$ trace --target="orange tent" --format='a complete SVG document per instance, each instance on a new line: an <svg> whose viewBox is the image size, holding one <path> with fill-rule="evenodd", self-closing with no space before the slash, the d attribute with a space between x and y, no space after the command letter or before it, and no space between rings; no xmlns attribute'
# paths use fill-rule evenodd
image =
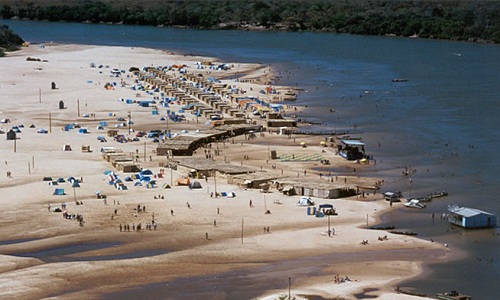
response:
<svg viewBox="0 0 500 300"><path fill-rule="evenodd" d="M190 179L186 177L183 177L176 180L176 185L181 186L186 186L190 184Z"/></svg>

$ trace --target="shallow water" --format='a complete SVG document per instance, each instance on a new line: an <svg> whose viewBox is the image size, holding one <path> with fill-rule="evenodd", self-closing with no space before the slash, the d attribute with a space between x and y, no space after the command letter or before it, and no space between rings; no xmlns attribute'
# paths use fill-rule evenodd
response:
<svg viewBox="0 0 500 300"><path fill-rule="evenodd" d="M80 259L75 259L70 256L75 254L82 253L89 251L98 250L113 247L119 245L120 243L115 242L111 243L107 243L85 244L71 244L71 245L49 248L37 251L16 253L15 256L26 257L31 257L39 259L45 262L65 262L69 261L82 260Z"/></svg>

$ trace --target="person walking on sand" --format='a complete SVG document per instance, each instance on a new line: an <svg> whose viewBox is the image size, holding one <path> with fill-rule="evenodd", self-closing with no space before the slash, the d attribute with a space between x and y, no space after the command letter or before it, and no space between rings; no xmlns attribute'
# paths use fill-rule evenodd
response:
<svg viewBox="0 0 500 300"><path fill-rule="evenodd" d="M206 234L206 239L208 240L209 239L208 232L206 232L205 236Z"/></svg>

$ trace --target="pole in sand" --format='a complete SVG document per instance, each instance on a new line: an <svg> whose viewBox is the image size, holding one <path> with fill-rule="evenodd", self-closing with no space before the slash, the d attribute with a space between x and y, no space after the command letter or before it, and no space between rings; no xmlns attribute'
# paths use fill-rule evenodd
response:
<svg viewBox="0 0 500 300"><path fill-rule="evenodd" d="M241 243L243 244L244 229L244 218L242 218L242 222L241 233Z"/></svg>
<svg viewBox="0 0 500 300"><path fill-rule="evenodd" d="M289 287L289 291L287 292L289 292L288 299L292 299L291 296L291 277L288 278Z"/></svg>

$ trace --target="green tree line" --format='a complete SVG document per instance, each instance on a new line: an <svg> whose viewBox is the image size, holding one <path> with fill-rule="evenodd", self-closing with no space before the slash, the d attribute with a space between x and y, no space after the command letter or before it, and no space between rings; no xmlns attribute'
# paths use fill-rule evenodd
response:
<svg viewBox="0 0 500 300"><path fill-rule="evenodd" d="M24 41L22 38L11 30L9 28L7 25L0 25L0 57L3 57L5 55L5 51L12 51L16 50L20 46L21 46Z"/></svg>
<svg viewBox="0 0 500 300"><path fill-rule="evenodd" d="M154 3L132 1L128 0L112 1L75 0L64 1L65 5L51 4L51 1L36 1L12 5L4 4L0 6L0 16L5 19L16 18L34 20L104 23L114 23L157 26L172 26L206 29L270 30L331 32L376 35L417 36L423 38L494 42L500 44L500 1L475 1L399 0L389 1L337 0L166 0L153 1Z"/></svg>

